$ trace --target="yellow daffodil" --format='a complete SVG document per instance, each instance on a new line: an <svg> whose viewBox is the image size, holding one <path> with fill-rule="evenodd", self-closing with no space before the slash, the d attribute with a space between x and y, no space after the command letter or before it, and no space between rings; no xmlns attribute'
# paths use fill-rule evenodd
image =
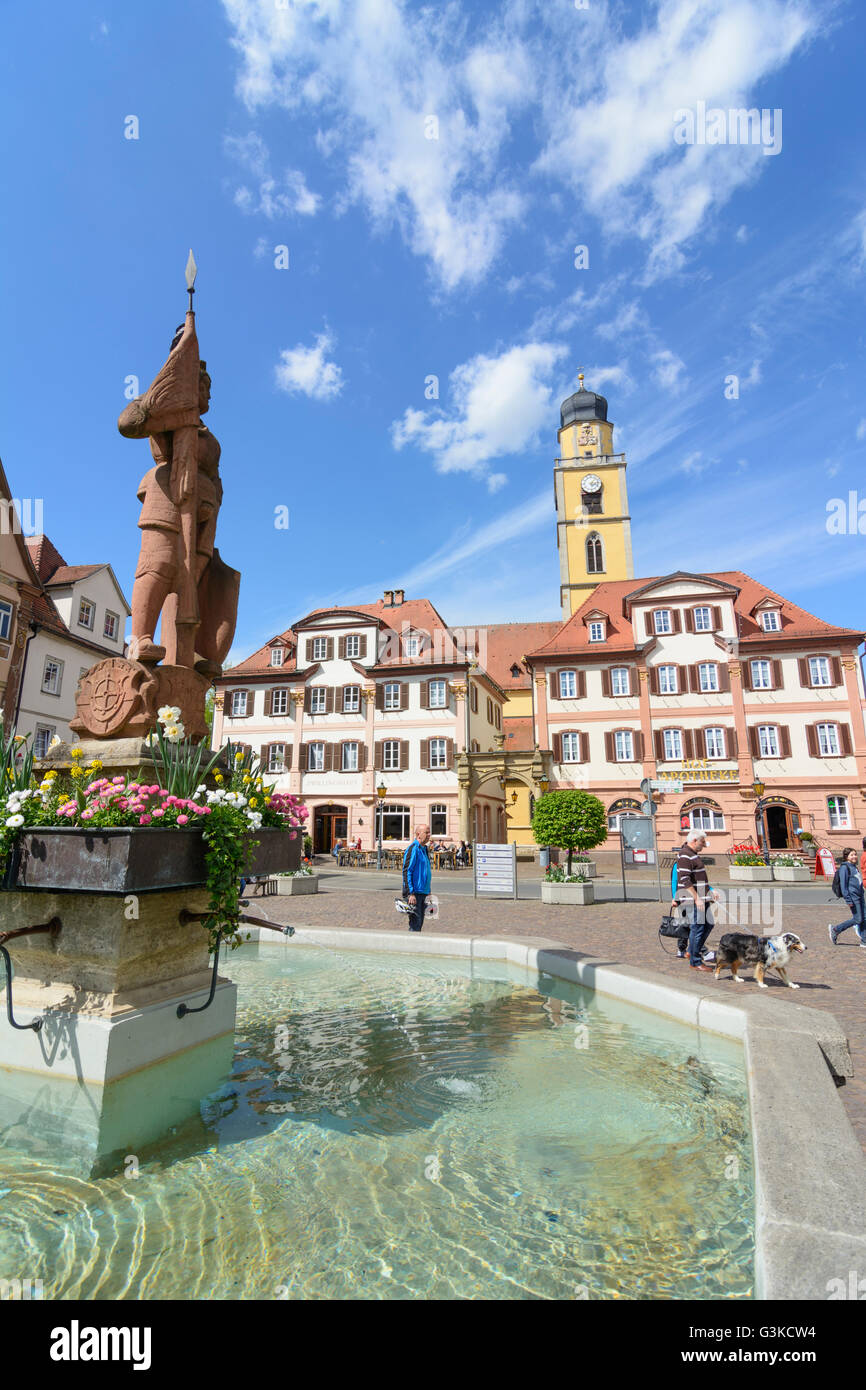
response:
<svg viewBox="0 0 866 1390"><path fill-rule="evenodd" d="M269 806L271 803L271 799L270 797L266 797L265 796L264 801L265 806Z"/></svg>
<svg viewBox="0 0 866 1390"><path fill-rule="evenodd" d="M217 784L221 784L224 779L222 774L217 771L214 775L214 779Z"/></svg>
<svg viewBox="0 0 866 1390"><path fill-rule="evenodd" d="M236 763L242 762L244 756L243 752L239 750L234 756L234 759Z"/></svg>
<svg viewBox="0 0 866 1390"><path fill-rule="evenodd" d="M252 780L249 774L245 774L242 780L244 784L249 784Z"/></svg>
<svg viewBox="0 0 866 1390"><path fill-rule="evenodd" d="M257 797L249 797L249 806L253 808L257 805Z"/></svg>

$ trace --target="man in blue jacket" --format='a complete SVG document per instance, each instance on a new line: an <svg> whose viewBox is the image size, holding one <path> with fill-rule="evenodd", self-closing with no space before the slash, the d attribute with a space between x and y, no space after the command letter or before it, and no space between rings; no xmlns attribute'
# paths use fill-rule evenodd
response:
<svg viewBox="0 0 866 1390"><path fill-rule="evenodd" d="M421 825L416 828L416 837L405 853L402 867L403 881L403 896L409 903L409 931L421 931L431 884L431 867L427 845L430 835L430 826Z"/></svg>

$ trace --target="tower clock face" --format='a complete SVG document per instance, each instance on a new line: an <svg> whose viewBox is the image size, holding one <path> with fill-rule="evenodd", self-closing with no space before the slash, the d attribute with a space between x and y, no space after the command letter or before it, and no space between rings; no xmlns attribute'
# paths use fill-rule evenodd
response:
<svg viewBox="0 0 866 1390"><path fill-rule="evenodd" d="M601 490L602 486L602 480L596 475L591 473L584 476L581 482L582 491L589 493L595 493Z"/></svg>

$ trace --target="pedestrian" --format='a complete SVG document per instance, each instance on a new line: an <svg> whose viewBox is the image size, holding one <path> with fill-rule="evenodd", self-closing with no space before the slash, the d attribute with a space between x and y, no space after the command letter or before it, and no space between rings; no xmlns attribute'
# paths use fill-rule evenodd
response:
<svg viewBox="0 0 866 1390"><path fill-rule="evenodd" d="M705 863L701 855L707 845L707 839L703 832L693 831L680 849L677 860L677 900L686 904L690 917L690 929L688 942L690 968L710 973L712 968L703 962L703 948L714 924L710 905L719 897L709 887Z"/></svg>
<svg viewBox="0 0 866 1390"><path fill-rule="evenodd" d="M852 916L846 921L837 925L829 923L828 928L831 944L836 945L840 933L855 925L861 948L866 948L866 902L864 902L864 885L862 873L858 865L858 854L855 848L847 848L842 850L842 858L838 871L838 880L842 898L851 910Z"/></svg>
<svg viewBox="0 0 866 1390"><path fill-rule="evenodd" d="M671 870L671 903L669 909L669 915L680 919L680 929L677 935L677 958L686 959L688 948L688 940L691 927L687 905L684 901L678 899L677 889L678 885L678 858L685 848L684 844L673 847L674 858Z"/></svg>
<svg viewBox="0 0 866 1390"><path fill-rule="evenodd" d="M860 868L861 878L866 884L866 836L862 840L862 844L863 852L860 857Z"/></svg>
<svg viewBox="0 0 866 1390"><path fill-rule="evenodd" d="M409 931L421 931L431 884L431 873L428 843L430 836L430 827L424 824L416 827L415 838L404 854L402 870L403 878L403 897L409 904Z"/></svg>

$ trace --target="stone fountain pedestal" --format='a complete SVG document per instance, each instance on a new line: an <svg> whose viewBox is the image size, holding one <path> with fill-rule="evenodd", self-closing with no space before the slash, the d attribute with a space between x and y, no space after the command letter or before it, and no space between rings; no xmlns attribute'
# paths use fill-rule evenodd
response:
<svg viewBox="0 0 866 1390"><path fill-rule="evenodd" d="M14 967L12 999L15 1021L24 1024L43 1018L40 1031L13 1029L4 1011L0 1017L0 1128L9 1144L49 1156L61 1142L65 1158L72 1155L86 1172L106 1171L199 1111L201 1098L219 1087L230 1075L238 989L230 980L218 978L214 999L206 1011L177 1016L181 1002L194 1009L207 1001L212 973L207 934L199 922L181 923L181 911L205 911L208 895L200 888L120 894L12 890L0 895L3 931L60 919L57 932L13 939L7 944Z"/></svg>

